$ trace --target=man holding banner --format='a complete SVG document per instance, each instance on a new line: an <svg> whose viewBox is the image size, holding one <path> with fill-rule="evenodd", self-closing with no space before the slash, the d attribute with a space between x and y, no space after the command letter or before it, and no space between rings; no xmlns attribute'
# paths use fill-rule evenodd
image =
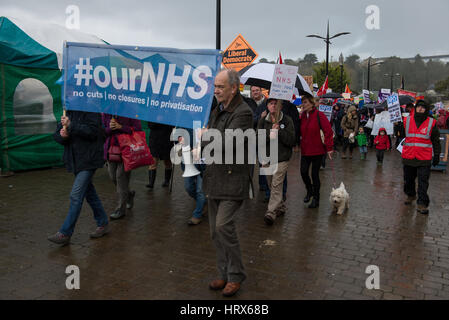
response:
<svg viewBox="0 0 449 320"><path fill-rule="evenodd" d="M75 175L75 179L70 196L70 204L68 214L60 230L55 234L49 237L48 240L57 244L65 245L69 243L82 208L82 206L85 198L92 209L97 225L96 230L90 234L91 238L100 238L108 232L108 218L92 182L96 169L102 168L104 164L103 145L104 141L100 114L96 113L73 111L68 111L66 116L62 116L60 122L54 135L54 140L64 146L64 153L63 158L67 170Z"/></svg>
<svg viewBox="0 0 449 320"><path fill-rule="evenodd" d="M404 191L407 197L404 203L410 205L416 197L415 179L418 178L418 188L417 211L422 214L429 214L428 206L430 201L427 193L431 169L431 164L435 166L439 163L439 159L441 148L439 138L439 131L435 120L429 116L429 106L424 100L419 100L416 104L414 111L409 116L404 119L405 125L405 139L402 152L404 176Z"/></svg>

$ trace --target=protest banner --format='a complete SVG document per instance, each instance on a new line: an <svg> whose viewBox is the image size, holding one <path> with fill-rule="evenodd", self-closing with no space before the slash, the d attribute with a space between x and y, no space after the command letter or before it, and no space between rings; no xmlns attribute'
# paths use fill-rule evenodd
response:
<svg viewBox="0 0 449 320"><path fill-rule="evenodd" d="M401 109L399 102L399 96L395 93L392 94L392 95L387 98L388 110L388 111L390 115L390 122L393 123L398 122L398 121L402 122Z"/></svg>
<svg viewBox="0 0 449 320"><path fill-rule="evenodd" d="M332 115L332 111L333 107L328 105L321 105L320 103L319 107L319 111L323 112L325 114L329 121L330 121Z"/></svg>
<svg viewBox="0 0 449 320"><path fill-rule="evenodd" d="M371 103L370 96L370 94L368 90L363 89L363 93L364 99L365 104L367 104Z"/></svg>
<svg viewBox="0 0 449 320"><path fill-rule="evenodd" d="M255 51L243 37L240 33L231 43L223 53L222 65L229 69L234 69L237 71L239 71L253 62L258 56L257 52Z"/></svg>
<svg viewBox="0 0 449 320"><path fill-rule="evenodd" d="M416 98L416 92L409 91L401 89L396 90L398 91L398 94L399 96L404 95L408 95L414 98Z"/></svg>
<svg viewBox="0 0 449 320"><path fill-rule="evenodd" d="M298 70L298 66L293 66L282 64L276 64L270 89L270 98L272 98L291 101L293 95L293 91L297 75Z"/></svg>
<svg viewBox="0 0 449 320"><path fill-rule="evenodd" d="M383 88L379 91L378 96L378 103L381 103L387 99L387 97L391 95L391 90L389 89L383 89Z"/></svg>
<svg viewBox="0 0 449 320"><path fill-rule="evenodd" d="M75 43L67 42L64 47L64 84L63 101L66 109L109 114L186 128L192 128L194 121L200 121L203 127L207 123L214 94L214 79L219 69L221 61L221 56L218 50L183 50L167 48L138 47Z"/></svg>
<svg viewBox="0 0 449 320"><path fill-rule="evenodd" d="M350 100L351 98L351 93L342 93L343 98L346 100Z"/></svg>

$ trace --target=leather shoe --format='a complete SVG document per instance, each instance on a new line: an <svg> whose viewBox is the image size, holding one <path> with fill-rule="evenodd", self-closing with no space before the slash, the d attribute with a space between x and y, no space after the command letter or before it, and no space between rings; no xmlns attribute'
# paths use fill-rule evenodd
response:
<svg viewBox="0 0 449 320"><path fill-rule="evenodd" d="M214 280L209 283L209 288L212 290L220 290L226 287L226 281L221 279L216 279L218 280Z"/></svg>
<svg viewBox="0 0 449 320"><path fill-rule="evenodd" d="M230 297L234 295L239 291L240 287L240 283L236 282L228 282L222 292L223 295L227 297Z"/></svg>

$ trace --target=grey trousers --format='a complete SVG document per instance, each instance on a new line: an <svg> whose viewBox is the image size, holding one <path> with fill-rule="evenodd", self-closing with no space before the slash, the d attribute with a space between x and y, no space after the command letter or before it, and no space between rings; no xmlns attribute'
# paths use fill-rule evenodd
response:
<svg viewBox="0 0 449 320"><path fill-rule="evenodd" d="M211 237L217 250L217 266L221 279L230 282L242 282L246 279L246 275L242 261L240 247L234 220L235 213L239 210L243 203L243 201L208 199L208 207Z"/></svg>
<svg viewBox="0 0 449 320"><path fill-rule="evenodd" d="M110 177L117 189L118 199L118 203L116 209L121 211L124 215L126 212L126 205L128 200L129 194L129 186L131 171L125 172L123 162L112 162L108 161L108 172Z"/></svg>

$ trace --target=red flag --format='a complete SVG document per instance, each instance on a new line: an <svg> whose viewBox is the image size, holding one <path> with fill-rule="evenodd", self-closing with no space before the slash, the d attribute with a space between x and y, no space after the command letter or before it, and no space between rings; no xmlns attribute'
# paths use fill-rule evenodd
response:
<svg viewBox="0 0 449 320"><path fill-rule="evenodd" d="M324 95L327 91L328 87L328 77L326 77L325 81L321 88L318 90L317 95L318 96Z"/></svg>
<svg viewBox="0 0 449 320"><path fill-rule="evenodd" d="M345 92L346 93L352 93L347 84L346 83Z"/></svg>
<svg viewBox="0 0 449 320"><path fill-rule="evenodd" d="M283 62L280 51L279 52L278 64L283 64Z"/></svg>

